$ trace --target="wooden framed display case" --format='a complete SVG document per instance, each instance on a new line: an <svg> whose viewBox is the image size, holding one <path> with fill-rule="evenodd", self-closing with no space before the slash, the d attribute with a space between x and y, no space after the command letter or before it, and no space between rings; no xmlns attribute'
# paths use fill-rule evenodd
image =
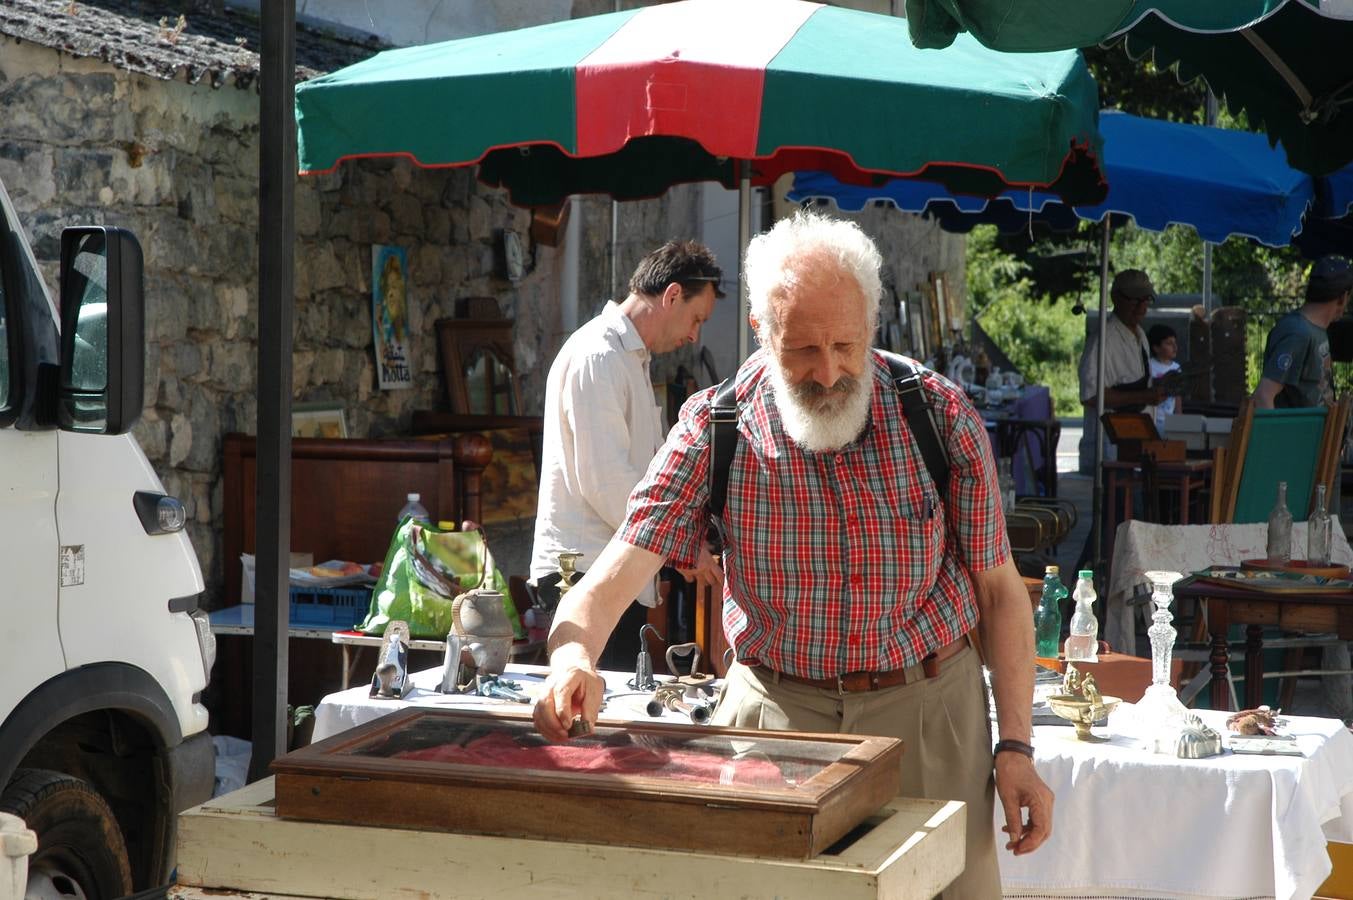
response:
<svg viewBox="0 0 1353 900"><path fill-rule="evenodd" d="M273 761L279 817L326 823L375 825L806 860L829 847L898 794L902 743L896 739L853 735L757 731L658 724L598 725L593 734L555 745L539 737L526 713L410 709L363 725Z"/></svg>

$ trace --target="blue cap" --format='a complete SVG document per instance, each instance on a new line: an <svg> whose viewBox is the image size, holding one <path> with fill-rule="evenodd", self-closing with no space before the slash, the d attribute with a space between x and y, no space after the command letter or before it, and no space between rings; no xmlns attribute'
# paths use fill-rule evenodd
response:
<svg viewBox="0 0 1353 900"><path fill-rule="evenodd" d="M1325 302L1336 299L1353 287L1353 268L1345 257L1337 255L1326 255L1315 262L1311 268L1306 293L1306 302Z"/></svg>

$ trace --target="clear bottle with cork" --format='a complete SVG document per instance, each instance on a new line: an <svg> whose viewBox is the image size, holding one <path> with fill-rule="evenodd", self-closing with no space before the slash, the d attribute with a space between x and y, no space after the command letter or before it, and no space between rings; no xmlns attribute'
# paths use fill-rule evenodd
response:
<svg viewBox="0 0 1353 900"><path fill-rule="evenodd" d="M1268 564L1276 566L1287 566L1291 559L1291 537L1293 518L1287 506L1287 481L1279 481L1277 485L1277 498L1267 520L1267 547L1266 556Z"/></svg>
<svg viewBox="0 0 1353 900"><path fill-rule="evenodd" d="M432 521L429 512L421 503L421 495L416 492L409 492L406 497L406 502L399 512L397 522L401 523L408 517L428 524Z"/></svg>
<svg viewBox="0 0 1353 900"><path fill-rule="evenodd" d="M1016 486L1012 469L1012 460L1008 457L998 457L998 483L1001 499L1002 511L1008 513L1013 510L1016 502Z"/></svg>
<svg viewBox="0 0 1353 900"><path fill-rule="evenodd" d="M1307 522L1307 566L1327 566L1331 564L1332 542L1332 520L1327 508L1326 485L1322 483L1317 486L1316 502Z"/></svg>
<svg viewBox="0 0 1353 900"><path fill-rule="evenodd" d="M1064 644L1064 656L1067 661L1097 662L1098 636L1098 622L1093 610L1093 604L1096 598L1092 570L1079 570L1076 588L1072 595L1077 604L1071 620L1069 635Z"/></svg>

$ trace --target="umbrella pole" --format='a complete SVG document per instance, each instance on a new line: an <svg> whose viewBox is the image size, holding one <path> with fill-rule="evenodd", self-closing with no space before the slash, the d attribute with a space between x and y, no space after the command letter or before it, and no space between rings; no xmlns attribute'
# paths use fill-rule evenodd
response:
<svg viewBox="0 0 1353 900"><path fill-rule="evenodd" d="M1210 316L1212 309L1213 244L1204 240L1202 250L1202 297L1205 316ZM1210 89L1207 94L1205 106L1205 125L1215 127L1218 114L1218 100Z"/></svg>
<svg viewBox="0 0 1353 900"><path fill-rule="evenodd" d="M1104 508L1103 483L1104 439L1102 421L1104 402L1105 357L1104 352L1107 323L1108 295L1108 267L1111 225L1107 215L1103 222L1100 267L1100 293L1097 368L1097 382L1095 426L1095 456L1093 500L1093 551L1092 566L1098 567L1102 559L1103 530L1102 513Z"/></svg>
<svg viewBox="0 0 1353 900"><path fill-rule="evenodd" d="M739 289L738 293L740 306L738 317L738 360L739 364L750 355L750 329L748 320L749 302L746 279L743 272L743 264L747 246L751 236L751 189L750 182L751 162L745 160L740 162L738 210L738 271Z"/></svg>

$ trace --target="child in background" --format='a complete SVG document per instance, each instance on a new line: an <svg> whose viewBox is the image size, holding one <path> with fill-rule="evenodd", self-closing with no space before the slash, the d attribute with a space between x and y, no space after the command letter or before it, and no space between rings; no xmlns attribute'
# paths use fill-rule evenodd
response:
<svg viewBox="0 0 1353 900"><path fill-rule="evenodd" d="M1150 376L1153 383L1170 372L1181 370L1180 365L1175 361L1178 353L1177 335L1173 329L1166 325L1156 323L1146 333L1151 352L1151 357L1148 361ZM1164 399L1154 407L1154 420L1158 433L1164 434L1164 420L1169 415L1182 412L1182 398L1177 395L1171 395Z"/></svg>

